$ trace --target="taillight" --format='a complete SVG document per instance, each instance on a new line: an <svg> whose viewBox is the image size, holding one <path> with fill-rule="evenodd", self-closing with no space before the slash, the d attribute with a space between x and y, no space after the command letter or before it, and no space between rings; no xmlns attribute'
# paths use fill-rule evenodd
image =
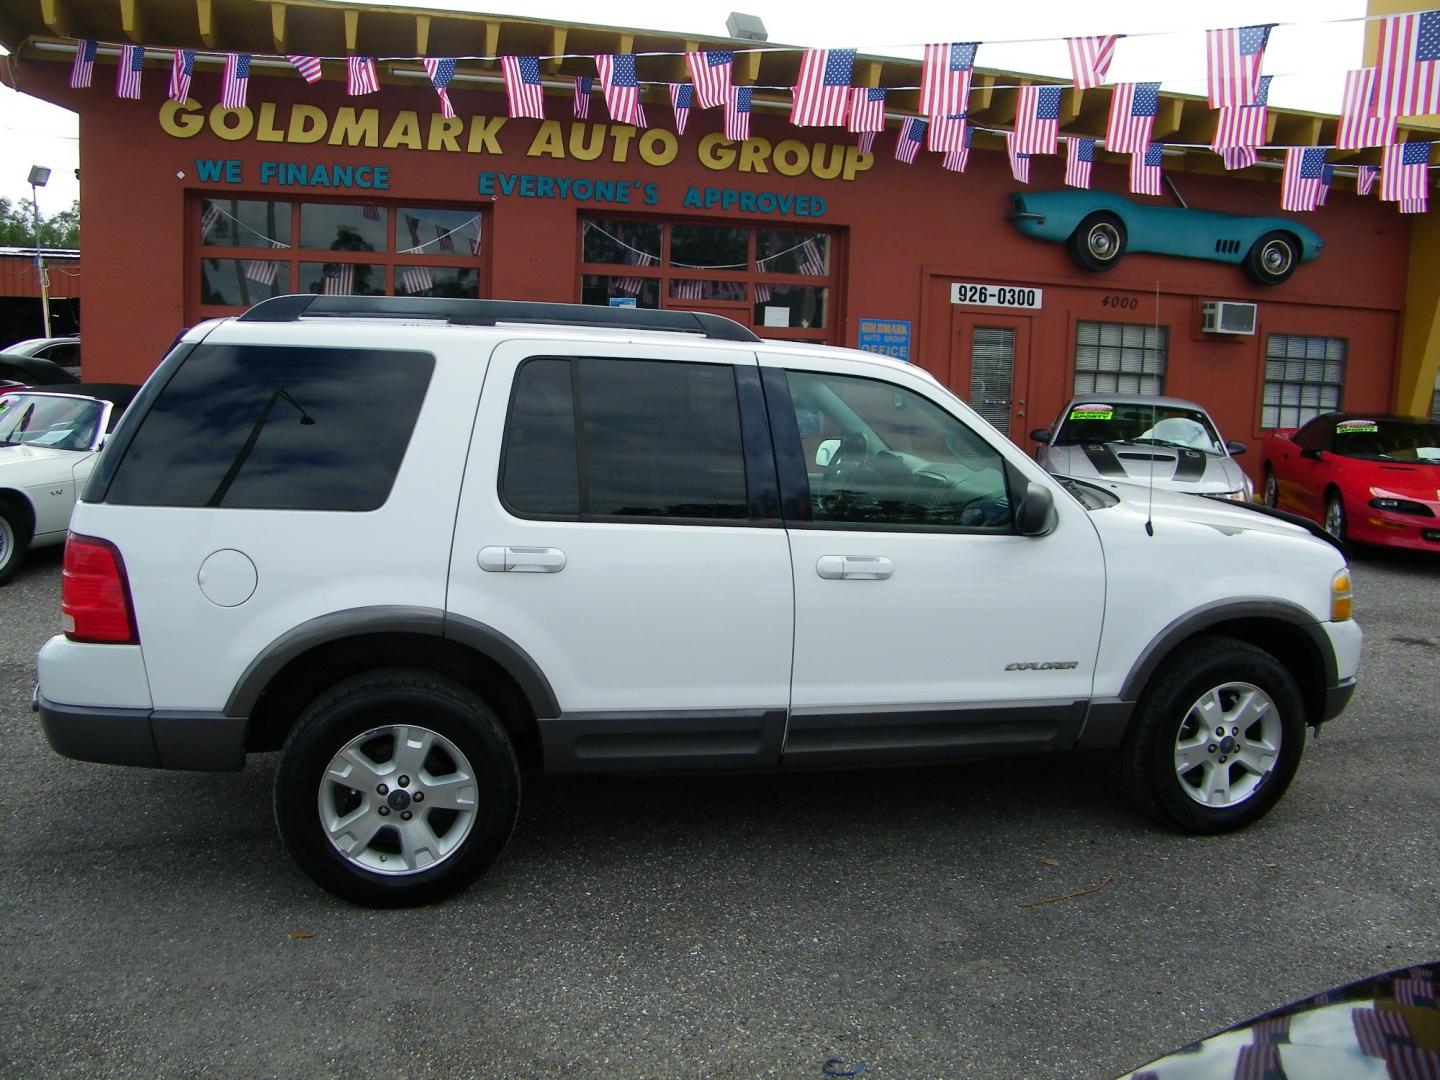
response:
<svg viewBox="0 0 1440 1080"><path fill-rule="evenodd" d="M66 638L80 642L139 644L132 608L129 588L122 555L110 541L71 533L66 542L62 575L62 621Z"/></svg>

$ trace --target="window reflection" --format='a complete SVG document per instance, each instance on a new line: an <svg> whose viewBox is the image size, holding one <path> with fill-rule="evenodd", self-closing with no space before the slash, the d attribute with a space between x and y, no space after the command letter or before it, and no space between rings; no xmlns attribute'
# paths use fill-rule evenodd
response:
<svg viewBox="0 0 1440 1080"><path fill-rule="evenodd" d="M633 277L600 275L585 275L582 279L582 303L615 306L633 306L641 308L660 308L660 282L658 278ZM630 299L636 300L634 304L625 303Z"/></svg>
<svg viewBox="0 0 1440 1080"><path fill-rule="evenodd" d="M201 269L201 303L230 306L247 306L270 297L290 292L290 264L285 261L257 259L253 260L231 259L203 259Z"/></svg>
<svg viewBox="0 0 1440 1080"><path fill-rule="evenodd" d="M632 222L591 219L583 223L582 262L593 263L651 266L659 264L661 253L662 225L658 222Z"/></svg>
<svg viewBox="0 0 1440 1080"><path fill-rule="evenodd" d="M207 198L201 200L201 243L206 246L289 248L291 237L291 207L289 203L257 200L219 199Z"/></svg>
<svg viewBox="0 0 1440 1080"><path fill-rule="evenodd" d="M671 227L670 261L673 266L696 269L745 271L747 267L748 229L735 227L677 224Z"/></svg>
<svg viewBox="0 0 1440 1080"><path fill-rule="evenodd" d="M481 250L481 215L470 211L403 207L397 210L396 223L396 247L401 253L435 255L463 254L478 255Z"/></svg>
<svg viewBox="0 0 1440 1080"><path fill-rule="evenodd" d="M781 283L759 283L754 286L754 320L757 327L825 328L828 304L828 289L822 287L793 285Z"/></svg>
<svg viewBox="0 0 1440 1080"><path fill-rule="evenodd" d="M757 230L755 270L764 273L790 273L821 277L829 274L830 238L824 234L793 230Z"/></svg>
<svg viewBox="0 0 1440 1080"><path fill-rule="evenodd" d="M311 249L382 252L387 250L386 235L386 210L378 206L306 203L301 205L301 223L300 242L302 248Z"/></svg>
<svg viewBox="0 0 1440 1080"><path fill-rule="evenodd" d="M378 264L346 263L300 263L299 278L302 292L330 295L385 295L385 267Z"/></svg>

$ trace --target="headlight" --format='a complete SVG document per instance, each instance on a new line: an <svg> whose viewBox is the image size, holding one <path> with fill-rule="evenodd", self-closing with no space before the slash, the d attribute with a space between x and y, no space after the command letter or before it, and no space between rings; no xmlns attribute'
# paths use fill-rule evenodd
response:
<svg viewBox="0 0 1440 1080"><path fill-rule="evenodd" d="M1332 577L1331 586L1331 621L1345 621L1351 619L1353 607L1353 589L1349 570L1346 568L1336 572Z"/></svg>
<svg viewBox="0 0 1440 1080"><path fill-rule="evenodd" d="M1433 513L1428 506L1413 500L1389 496L1374 497L1368 502L1371 507L1380 510L1433 518Z"/></svg>
<svg viewBox="0 0 1440 1080"><path fill-rule="evenodd" d="M1241 488L1240 490L1206 493L1207 497L1224 500L1246 502L1250 501L1250 491Z"/></svg>

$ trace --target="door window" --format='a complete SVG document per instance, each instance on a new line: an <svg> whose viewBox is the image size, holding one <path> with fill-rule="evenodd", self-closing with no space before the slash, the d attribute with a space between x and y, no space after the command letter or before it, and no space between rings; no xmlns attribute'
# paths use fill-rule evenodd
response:
<svg viewBox="0 0 1440 1080"><path fill-rule="evenodd" d="M972 343L972 371L969 404L983 417L1005 435L1010 433L1011 402L1013 385L1016 333L1014 329L978 326L974 329Z"/></svg>
<svg viewBox="0 0 1440 1080"><path fill-rule="evenodd" d="M813 521L895 529L975 529L1005 531L1012 527L1013 515L1002 456L962 422L920 395L902 387L872 379L804 372L786 373L807 464Z"/></svg>

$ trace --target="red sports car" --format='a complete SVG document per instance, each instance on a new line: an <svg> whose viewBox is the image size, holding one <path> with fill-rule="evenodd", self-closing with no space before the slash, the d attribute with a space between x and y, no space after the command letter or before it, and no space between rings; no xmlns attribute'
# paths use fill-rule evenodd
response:
<svg viewBox="0 0 1440 1080"><path fill-rule="evenodd" d="M1320 522L1336 539L1440 552L1440 422L1420 418L1368 413L1329 413L1316 417L1298 429L1278 429L1267 434L1262 444L1263 502Z"/></svg>

